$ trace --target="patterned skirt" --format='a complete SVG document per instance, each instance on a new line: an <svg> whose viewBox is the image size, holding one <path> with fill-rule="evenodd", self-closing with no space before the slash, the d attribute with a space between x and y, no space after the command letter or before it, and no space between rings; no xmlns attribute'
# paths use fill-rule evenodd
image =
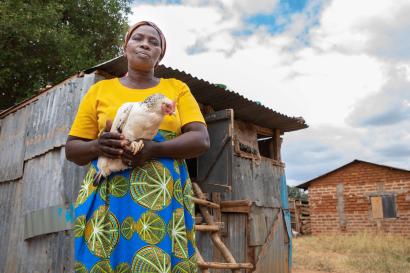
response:
<svg viewBox="0 0 410 273"><path fill-rule="evenodd" d="M105 273L197 273L197 268L195 251L194 208L192 186L185 161L166 158L146 162L143 166L111 174L97 187L93 187L93 177L98 170L96 166L96 160L92 163L82 183L75 206L74 242L75 262L75 272ZM154 140L159 142L172 138L175 134L165 131L159 131Z"/></svg>

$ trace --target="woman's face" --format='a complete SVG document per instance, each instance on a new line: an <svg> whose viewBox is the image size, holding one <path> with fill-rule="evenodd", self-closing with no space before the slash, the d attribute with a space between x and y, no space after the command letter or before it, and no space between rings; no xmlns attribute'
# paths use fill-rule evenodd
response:
<svg viewBox="0 0 410 273"><path fill-rule="evenodd" d="M139 70L144 70L148 71L154 68L158 61L161 53L161 41L158 33L152 26L144 25L139 27L133 31L129 40L126 46L125 52L128 60L128 65L132 68Z"/></svg>

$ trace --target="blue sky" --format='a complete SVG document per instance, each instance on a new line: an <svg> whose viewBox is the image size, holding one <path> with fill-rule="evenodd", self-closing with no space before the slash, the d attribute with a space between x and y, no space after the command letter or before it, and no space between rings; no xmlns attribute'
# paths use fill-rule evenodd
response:
<svg viewBox="0 0 410 273"><path fill-rule="evenodd" d="M151 20L162 28L167 38L167 53L162 61L166 65L183 70L214 83L225 83L228 88L289 116L303 116L309 125L309 129L285 134L282 150L289 185L304 182L356 159L410 169L410 156L407 156L410 134L410 42L408 31L410 27L410 2L406 0L314 0L292 1L268 0L181 0L177 1L134 1L130 23L142 20Z"/></svg>
<svg viewBox="0 0 410 273"><path fill-rule="evenodd" d="M283 32L284 30L291 21L290 17L295 14L303 12L307 4L307 0L291 0L287 1L281 0L276 8L272 10L265 13L260 13L246 18L246 23L249 24L249 28L254 27L266 26L269 32L273 34Z"/></svg>

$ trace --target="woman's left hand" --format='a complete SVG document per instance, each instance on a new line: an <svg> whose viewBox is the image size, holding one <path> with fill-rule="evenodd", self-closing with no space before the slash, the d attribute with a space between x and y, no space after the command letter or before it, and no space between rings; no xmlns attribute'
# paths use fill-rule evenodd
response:
<svg viewBox="0 0 410 273"><path fill-rule="evenodd" d="M142 139L141 140L143 141L144 145L142 149L136 154L134 155L132 152L130 145L128 145L123 148L124 152L122 156L122 160L124 164L133 168L138 166L142 166L146 161L152 159L155 155L154 151L156 146L158 143L150 140Z"/></svg>

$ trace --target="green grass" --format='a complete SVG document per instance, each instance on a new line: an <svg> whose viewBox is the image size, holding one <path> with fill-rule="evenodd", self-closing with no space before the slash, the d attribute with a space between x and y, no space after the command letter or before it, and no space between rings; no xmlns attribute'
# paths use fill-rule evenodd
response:
<svg viewBox="0 0 410 273"><path fill-rule="evenodd" d="M410 238L395 235L380 233L362 233L354 235L332 235L310 236L297 237L293 239L293 265L295 269L303 269L327 272L354 273L410 273Z"/></svg>

